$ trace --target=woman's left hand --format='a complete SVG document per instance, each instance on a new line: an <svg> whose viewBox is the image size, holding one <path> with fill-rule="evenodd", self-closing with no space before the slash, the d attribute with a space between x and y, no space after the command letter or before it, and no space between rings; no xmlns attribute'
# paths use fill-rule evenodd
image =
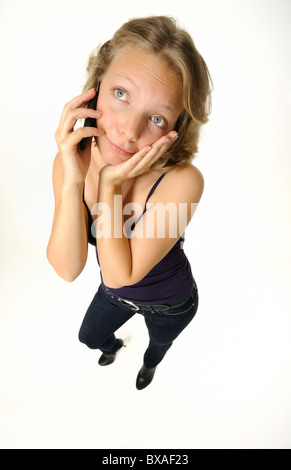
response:
<svg viewBox="0 0 291 470"><path fill-rule="evenodd" d="M101 184L120 187L125 180L136 177L143 173L147 172L154 163L168 150L170 146L179 135L174 131L172 131L161 138L151 146L148 146L140 150L126 161L115 165L107 165L102 168L99 175Z"/></svg>

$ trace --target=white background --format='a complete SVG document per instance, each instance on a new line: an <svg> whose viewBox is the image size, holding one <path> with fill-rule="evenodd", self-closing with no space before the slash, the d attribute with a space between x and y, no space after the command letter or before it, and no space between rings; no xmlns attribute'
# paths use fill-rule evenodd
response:
<svg viewBox="0 0 291 470"><path fill-rule="evenodd" d="M169 449L224 448L291 448L290 311L290 229L291 7L290 0L149 0L145 2L102 0L60 0L40 1L0 0L1 85L0 90L1 219L0 414L0 448L17 448ZM80 344L77 337L80 324L100 281L99 272L92 247L86 269L73 284L68 284L56 275L46 260L45 252L51 226L53 207L51 172L56 149L54 135L64 104L80 92L84 83L86 63L91 50L110 37L121 24L134 16L171 14L189 31L210 69L215 88L211 121L204 129L197 166L205 176L205 194L186 234L185 248L199 287L200 305L196 318L171 349L158 369L153 383L143 391L135 390L135 381L147 343L147 333L142 317L136 316L119 331L127 343L112 366L103 369L97 365L99 354Z"/></svg>

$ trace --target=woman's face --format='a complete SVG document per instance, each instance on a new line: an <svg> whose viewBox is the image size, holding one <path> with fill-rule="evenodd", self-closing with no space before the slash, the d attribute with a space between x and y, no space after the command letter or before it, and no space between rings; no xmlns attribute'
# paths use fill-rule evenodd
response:
<svg viewBox="0 0 291 470"><path fill-rule="evenodd" d="M104 113L98 121L98 127L105 132L104 136L98 138L98 147L103 159L112 166L128 159L135 153L147 145L151 145L161 137L174 129L175 123L183 110L182 97L182 79L161 57L149 54L133 47L127 47L118 53L110 65L100 85L100 89L97 108Z"/></svg>

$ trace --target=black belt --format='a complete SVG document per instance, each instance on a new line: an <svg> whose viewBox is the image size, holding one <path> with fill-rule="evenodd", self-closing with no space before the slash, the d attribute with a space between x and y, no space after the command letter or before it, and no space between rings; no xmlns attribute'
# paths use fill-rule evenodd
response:
<svg viewBox="0 0 291 470"><path fill-rule="evenodd" d="M152 305L146 304L138 304L134 302L124 299L118 297L111 293L109 289L105 288L108 294L109 294L121 303L135 311L144 310L152 312L171 309L170 308L182 306L184 304L191 298L189 297L193 297L195 287L194 287L190 295L180 301L171 303L158 305L156 304Z"/></svg>

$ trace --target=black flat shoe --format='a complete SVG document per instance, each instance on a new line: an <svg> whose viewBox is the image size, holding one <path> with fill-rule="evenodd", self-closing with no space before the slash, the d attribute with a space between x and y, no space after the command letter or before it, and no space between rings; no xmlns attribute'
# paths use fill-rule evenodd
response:
<svg viewBox="0 0 291 470"><path fill-rule="evenodd" d="M136 382L136 388L139 390L141 390L145 388L151 383L155 373L156 367L151 369L148 369L143 365L138 374Z"/></svg>
<svg viewBox="0 0 291 470"><path fill-rule="evenodd" d="M102 354L98 362L99 365L102 366L106 366L112 364L115 360L117 351L123 347L124 345L125 347L124 342L122 339L118 339L119 343L119 345L115 353L111 355L108 355Z"/></svg>

